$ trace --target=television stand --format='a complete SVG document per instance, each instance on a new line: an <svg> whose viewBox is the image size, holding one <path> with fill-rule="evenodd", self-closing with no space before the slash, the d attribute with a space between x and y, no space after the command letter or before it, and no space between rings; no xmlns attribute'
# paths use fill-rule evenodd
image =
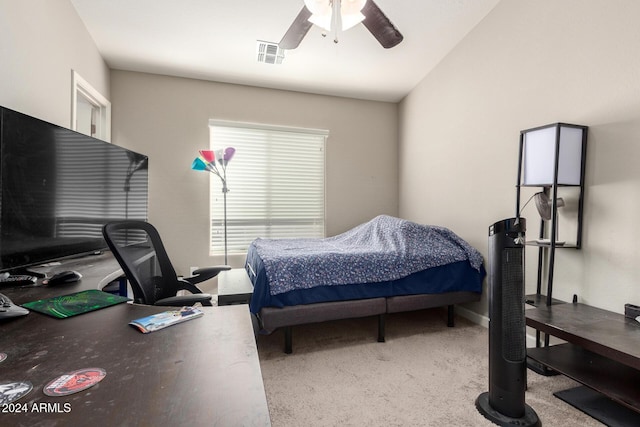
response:
<svg viewBox="0 0 640 427"><path fill-rule="evenodd" d="M563 344L527 349L527 356L538 363L577 381L609 398L616 403L632 410L640 426L640 394L637 389L640 382L640 323L623 315L578 303L568 303L548 306L543 305L525 311L526 325L539 331L567 342ZM596 417L585 408L579 408L590 415Z"/></svg>

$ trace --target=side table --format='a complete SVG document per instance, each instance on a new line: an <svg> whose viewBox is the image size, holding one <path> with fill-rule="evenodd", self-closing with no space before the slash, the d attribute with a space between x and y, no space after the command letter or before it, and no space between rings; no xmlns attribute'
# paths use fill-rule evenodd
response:
<svg viewBox="0 0 640 427"><path fill-rule="evenodd" d="M218 276L218 305L220 306L238 304L249 304L253 290L253 286L245 269L241 268L238 268L220 272Z"/></svg>

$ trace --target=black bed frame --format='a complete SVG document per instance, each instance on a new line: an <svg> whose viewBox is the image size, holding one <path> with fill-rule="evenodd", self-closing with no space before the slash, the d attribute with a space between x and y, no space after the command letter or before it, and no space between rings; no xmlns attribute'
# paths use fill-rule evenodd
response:
<svg viewBox="0 0 640 427"><path fill-rule="evenodd" d="M282 307L284 308L268 307L262 308L258 316L261 329L270 332L283 327L285 339L284 350L287 354L292 353L292 326L336 320L374 316L378 316L378 342L385 342L386 314L410 311L447 306L447 325L453 328L455 314L454 305L471 302L480 301L481 293L465 291L452 292L436 294L420 294L342 301L328 302Z"/></svg>

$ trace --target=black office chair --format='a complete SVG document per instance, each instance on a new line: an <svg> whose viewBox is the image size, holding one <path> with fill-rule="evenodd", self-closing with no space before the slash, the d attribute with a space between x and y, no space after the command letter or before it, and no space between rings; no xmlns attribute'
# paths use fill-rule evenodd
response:
<svg viewBox="0 0 640 427"><path fill-rule="evenodd" d="M202 268L195 270L192 277L178 278L167 254L158 232L151 224L143 221L126 220L107 223L103 228L103 235L108 245L121 267L132 288L135 302L148 305L179 306L188 306L196 303L211 306L211 295L202 293L196 284L215 277L220 271L229 270L230 266L224 265ZM192 295L176 295L179 290L188 290Z"/></svg>

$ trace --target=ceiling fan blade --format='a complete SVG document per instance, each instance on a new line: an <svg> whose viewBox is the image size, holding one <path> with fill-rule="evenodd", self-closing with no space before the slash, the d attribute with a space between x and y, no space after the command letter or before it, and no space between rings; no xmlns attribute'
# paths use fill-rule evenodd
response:
<svg viewBox="0 0 640 427"><path fill-rule="evenodd" d="M313 24L309 20L312 14L305 5L303 7L279 43L279 48L289 50L297 48Z"/></svg>
<svg viewBox="0 0 640 427"><path fill-rule="evenodd" d="M361 12L366 16L363 22L364 25L372 34L384 48L388 49L393 47L400 43L403 39L402 35L381 10L372 0L367 0L367 1Z"/></svg>

